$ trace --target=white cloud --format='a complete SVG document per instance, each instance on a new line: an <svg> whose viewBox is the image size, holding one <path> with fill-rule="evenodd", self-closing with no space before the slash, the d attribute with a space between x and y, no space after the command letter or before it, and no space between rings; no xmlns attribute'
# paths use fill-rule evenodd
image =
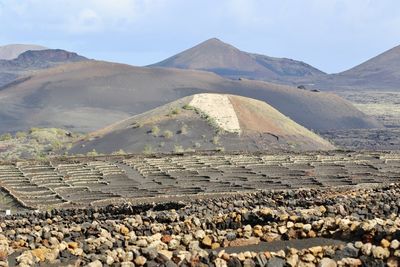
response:
<svg viewBox="0 0 400 267"><path fill-rule="evenodd" d="M75 51L84 51L86 55L110 55L114 53L126 62L130 60L134 63L143 55L151 55L162 51L163 55L173 54L207 38L215 36L244 50L276 56L292 57L320 66L325 70L341 70L399 43L400 29L400 1L395 0L249 0L0 0L0 41L4 43L25 42L40 43L50 47L68 48Z"/></svg>
<svg viewBox="0 0 400 267"><path fill-rule="evenodd" d="M65 24L67 31L74 33L99 32L109 29L113 29L115 31L120 31L129 30L131 25L148 14L158 10L166 2L163 0L87 0L82 5L82 1L75 1L80 3L72 8L80 10L78 16L70 14Z"/></svg>
<svg viewBox="0 0 400 267"><path fill-rule="evenodd" d="M100 17L94 10L90 9L85 9L75 16L73 16L67 21L67 25L66 26L70 32L76 33L80 33L93 32L97 31L103 27L102 25L103 23L101 18Z"/></svg>
<svg viewBox="0 0 400 267"><path fill-rule="evenodd" d="M32 24L39 25L43 25L47 28L51 25L59 30L77 34L93 32L100 32L108 29L123 30L129 30L129 27L136 21L143 18L150 13L160 10L166 2L166 0L0 0L0 14L3 9L3 17L0 17L0 21L7 19L15 23L19 20L28 21Z"/></svg>

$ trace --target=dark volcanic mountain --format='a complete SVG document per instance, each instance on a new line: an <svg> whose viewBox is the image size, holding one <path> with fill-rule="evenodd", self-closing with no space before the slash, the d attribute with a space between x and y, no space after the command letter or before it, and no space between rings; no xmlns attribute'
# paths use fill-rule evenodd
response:
<svg viewBox="0 0 400 267"><path fill-rule="evenodd" d="M33 68L37 69L46 68L62 63L84 61L88 60L88 59L73 52L69 52L64 50L58 49L46 49L48 50L31 51L27 51L19 55L16 59L10 60L0 60L0 70L9 70L18 69L25 70L29 68Z"/></svg>
<svg viewBox="0 0 400 267"><path fill-rule="evenodd" d="M306 88L326 90L352 90L356 89L365 90L400 90L400 46L395 47L349 70L336 74L327 74L303 62L284 58L277 58L244 52L215 38L213 38L151 66L186 69L206 70L228 78L234 79L245 78L255 80L260 80L289 85L296 86L304 85Z"/></svg>
<svg viewBox="0 0 400 267"><path fill-rule="evenodd" d="M58 65L67 63L83 61L87 61L88 59L75 53L63 50L57 49L46 49L44 50L27 51L20 54L17 58L10 60L0 60L0 87L14 81L23 75L27 75L31 71L40 69L49 68Z"/></svg>
<svg viewBox="0 0 400 267"><path fill-rule="evenodd" d="M258 99L266 102L298 123L310 129L318 130L360 128L375 128L381 126L377 122L359 111L354 106L337 95L318 92L312 92L291 87L258 81L225 79L213 73L193 70L133 67L127 65L95 61L93 60L66 64L29 74L22 80L4 87L0 92L0 132L14 131L31 127L57 127L80 131L93 131L116 121L144 112L180 98L198 93L210 92L234 94Z"/></svg>
<svg viewBox="0 0 400 267"><path fill-rule="evenodd" d="M277 58L244 52L215 38L213 38L191 48L167 59L151 66L187 69L193 69L210 71L226 77L236 79L244 77L244 78L260 80L289 84L297 83L295 82L300 79L324 75L323 72L303 62L284 58Z"/></svg>
<svg viewBox="0 0 400 267"><path fill-rule="evenodd" d="M89 135L91 137L77 143L70 152L75 153L86 153L93 150L103 153L110 153L122 150L131 153L139 153L147 150L153 152L171 152L181 150L206 150L223 149L227 151L258 151L262 150L279 151L332 150L334 146L319 136L291 120L263 101L232 95L206 93L185 97L142 114L121 121Z"/></svg>
<svg viewBox="0 0 400 267"><path fill-rule="evenodd" d="M397 46L355 67L341 73L328 75L310 79L308 83L313 84L312 87L329 90L352 90L356 89L381 90L389 90L400 91L400 46Z"/></svg>
<svg viewBox="0 0 400 267"><path fill-rule="evenodd" d="M9 44L11 45L0 46L0 60L11 60L16 58L21 54L29 50L44 50L49 48L37 45L25 44Z"/></svg>

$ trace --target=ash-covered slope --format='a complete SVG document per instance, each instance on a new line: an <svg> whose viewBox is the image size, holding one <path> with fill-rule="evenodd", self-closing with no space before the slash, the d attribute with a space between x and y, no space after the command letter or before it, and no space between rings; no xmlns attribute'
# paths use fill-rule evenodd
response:
<svg viewBox="0 0 400 267"><path fill-rule="evenodd" d="M249 98L233 95L204 93L186 97L144 113L127 119L107 127L91 134L89 138L78 143L72 148L71 153L86 153L94 150L103 153L110 153L122 150L129 153L152 152L161 152L223 149L224 150L256 151L265 150L274 151L285 150L289 151L322 150L334 149L334 146L317 135L285 116L265 102Z"/></svg>
<svg viewBox="0 0 400 267"><path fill-rule="evenodd" d="M345 84L349 86L362 87L368 89L393 89L400 90L400 46L397 46L355 67L339 74L338 77L340 84Z"/></svg>
<svg viewBox="0 0 400 267"><path fill-rule="evenodd" d="M43 49L41 50L32 50L26 51L22 53L16 58L9 60L0 60L0 87L3 87L8 84L13 82L17 82L21 77L29 75L33 71L34 71L72 62L87 61L88 59L75 53L59 49Z"/></svg>
<svg viewBox="0 0 400 267"><path fill-rule="evenodd" d="M317 130L359 128L375 128L381 126L377 122L358 110L349 102L336 95L318 92L311 92L291 87L258 81L243 80L237 81L223 78L210 72L161 68L153 68L133 67L127 65L95 61L84 61L75 63L65 64L52 68L35 72L22 81L3 88L0 92L0 132L21 130L33 127L49 127L66 128L73 131L82 131L87 132L104 127L111 123L149 110L185 96L206 92L227 93L245 96L265 101L278 110L298 123L310 129Z"/></svg>
<svg viewBox="0 0 400 267"><path fill-rule="evenodd" d="M336 74L312 78L307 82L314 85L312 87L326 90L365 90L400 91L400 45L393 48L354 67L346 71Z"/></svg>
<svg viewBox="0 0 400 267"><path fill-rule="evenodd" d="M303 62L285 58L277 58L244 52L234 47L215 38L212 38L191 48L151 66L168 67L172 68L193 69L210 71L229 78L244 78L291 84L298 80L303 78L324 75L323 72Z"/></svg>

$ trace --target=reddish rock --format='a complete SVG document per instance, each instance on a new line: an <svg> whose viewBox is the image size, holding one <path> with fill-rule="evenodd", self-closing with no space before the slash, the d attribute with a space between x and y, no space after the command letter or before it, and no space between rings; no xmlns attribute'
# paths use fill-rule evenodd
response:
<svg viewBox="0 0 400 267"><path fill-rule="evenodd" d="M264 234L261 238L261 240L268 242L277 241L275 240L280 240L281 238L282 237L278 234L274 233L268 233Z"/></svg>
<svg viewBox="0 0 400 267"><path fill-rule="evenodd" d="M172 239L173 238L169 235L164 235L161 239L162 242L168 244Z"/></svg>
<svg viewBox="0 0 400 267"><path fill-rule="evenodd" d="M252 238L246 239L242 238L234 240L229 243L229 246L234 247L245 246L252 245L256 245L260 243L260 239L255 237L250 237Z"/></svg>
<svg viewBox="0 0 400 267"><path fill-rule="evenodd" d="M268 260L272 257L272 256L270 252L266 251L265 250L264 255Z"/></svg>
<svg viewBox="0 0 400 267"><path fill-rule="evenodd" d="M315 231L312 230L308 232L307 235L308 238L315 238L317 236L315 232Z"/></svg>
<svg viewBox="0 0 400 267"><path fill-rule="evenodd" d="M2 249L1 251L0 249L0 261L4 261L7 260L8 256L8 252L7 251Z"/></svg>

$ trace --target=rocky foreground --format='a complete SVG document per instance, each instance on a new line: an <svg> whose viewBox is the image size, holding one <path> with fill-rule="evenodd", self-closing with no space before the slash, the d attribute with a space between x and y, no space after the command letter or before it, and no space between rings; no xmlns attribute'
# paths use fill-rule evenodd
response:
<svg viewBox="0 0 400 267"><path fill-rule="evenodd" d="M55 209L45 212L20 214L1 218L0 231L0 266L164 266L368 266L398 266L400 254L400 227L399 208L400 184L392 184L373 188L311 189L281 190L252 193L232 194L225 197L201 199L185 202L174 202L137 205L126 204L84 209Z"/></svg>

